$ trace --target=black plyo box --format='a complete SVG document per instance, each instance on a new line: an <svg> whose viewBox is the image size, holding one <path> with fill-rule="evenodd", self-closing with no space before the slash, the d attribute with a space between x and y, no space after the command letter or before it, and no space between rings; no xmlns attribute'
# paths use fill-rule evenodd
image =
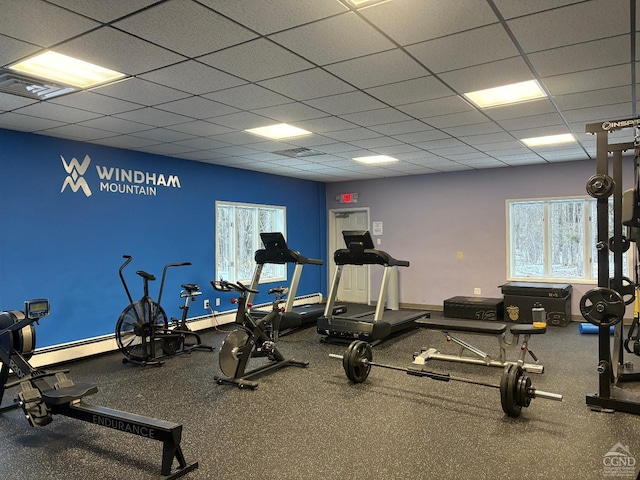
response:
<svg viewBox="0 0 640 480"><path fill-rule="evenodd" d="M571 298L572 286L568 284L522 282L510 282L501 286L504 297L504 318L521 323L532 323L532 307L539 302L546 311L547 325L556 326L566 326L571 320Z"/></svg>
<svg viewBox="0 0 640 480"><path fill-rule="evenodd" d="M486 320L490 321L501 320L503 317L503 298L497 298L473 297L457 296L448 299L444 301L444 309L443 316L450 317L479 320Z"/></svg>

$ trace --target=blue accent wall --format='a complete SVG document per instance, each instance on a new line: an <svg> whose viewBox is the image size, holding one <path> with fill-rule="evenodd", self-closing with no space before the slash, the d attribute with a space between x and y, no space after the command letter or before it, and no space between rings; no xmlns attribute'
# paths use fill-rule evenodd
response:
<svg viewBox="0 0 640 480"><path fill-rule="evenodd" d="M231 309L230 298L213 291L209 283L215 276L215 200L287 206L287 243L307 257L324 259L325 267L307 266L303 272L297 295L326 291L326 196L324 183L302 180L31 134L0 129L0 170L2 174L0 197L2 232L0 236L0 310L22 310L25 298L50 297L52 313L37 329L37 346L44 347L113 333L119 314L129 303L118 276L123 254L133 255L133 261L124 271L134 300L142 296L142 280L134 271L147 270L159 279L151 284L151 296L156 297L164 264L190 261L193 265L168 269L162 303L168 316L180 316L180 283L198 283L204 293L190 308L189 317L205 315L201 299L222 297L221 311ZM128 188L148 193L147 174L157 183L155 195L102 191L98 168L103 172L114 168L108 189ZM131 170L143 183L114 181L116 169ZM261 284L256 303L270 301L266 291L272 284ZM87 155L90 161L85 171L80 171Z"/></svg>

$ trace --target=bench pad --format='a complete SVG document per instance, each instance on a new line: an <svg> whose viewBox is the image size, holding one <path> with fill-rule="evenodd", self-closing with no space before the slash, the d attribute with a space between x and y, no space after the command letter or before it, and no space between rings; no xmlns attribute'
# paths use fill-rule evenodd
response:
<svg viewBox="0 0 640 480"><path fill-rule="evenodd" d="M473 333L496 335L500 335L505 333L507 327L506 324L490 322L467 320L430 319L422 319L414 321L418 327L448 331L459 331Z"/></svg>

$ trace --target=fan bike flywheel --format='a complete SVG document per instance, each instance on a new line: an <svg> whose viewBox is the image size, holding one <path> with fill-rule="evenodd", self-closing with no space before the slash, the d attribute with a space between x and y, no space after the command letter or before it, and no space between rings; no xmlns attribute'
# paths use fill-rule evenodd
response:
<svg viewBox="0 0 640 480"><path fill-rule="evenodd" d="M229 378L235 378L237 374L237 370L241 360L242 350L252 338L251 334L243 328L238 328L229 333L222 344L219 355L219 366L223 374Z"/></svg>
<svg viewBox="0 0 640 480"><path fill-rule="evenodd" d="M151 356L151 332L152 321L155 322L155 328L158 332L168 329L168 322L166 314L162 308L156 303L136 301L125 309L120 316L116 325L115 335L117 344L120 351L124 354L126 358L134 362L143 362L149 360Z"/></svg>

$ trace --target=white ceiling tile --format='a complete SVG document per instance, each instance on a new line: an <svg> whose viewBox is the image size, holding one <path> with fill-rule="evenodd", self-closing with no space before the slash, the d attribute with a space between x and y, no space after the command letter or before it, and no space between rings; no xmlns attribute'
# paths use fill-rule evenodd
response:
<svg viewBox="0 0 640 480"><path fill-rule="evenodd" d="M470 112L474 109L465 101L456 95L442 98L399 106L398 109L414 117L425 119L425 122L428 123L428 117L445 115L463 112Z"/></svg>
<svg viewBox="0 0 640 480"><path fill-rule="evenodd" d="M39 133L47 135L75 140L85 142L114 136L114 132L109 132L102 130L84 126L79 124L72 124L70 125L65 125L45 130Z"/></svg>
<svg viewBox="0 0 640 480"><path fill-rule="evenodd" d="M391 137L384 137L378 137L369 139L357 140L352 140L349 142L356 146L374 151L377 153L379 153L377 149L385 147L389 147L397 145L401 142Z"/></svg>
<svg viewBox="0 0 640 480"><path fill-rule="evenodd" d="M618 103L631 102L632 96L632 90L630 84L629 86L617 87L565 95L554 96L554 100L562 110L570 110L582 108L599 106Z"/></svg>
<svg viewBox="0 0 640 480"><path fill-rule="evenodd" d="M369 128L372 130L385 135L398 135L419 132L432 129L431 126L420 120L414 119L410 120L391 123L370 126Z"/></svg>
<svg viewBox="0 0 640 480"><path fill-rule="evenodd" d="M324 65L366 55L384 50L392 49L396 46L352 11L344 14L324 19L269 36L269 38L281 45L296 52L305 58L319 65Z"/></svg>
<svg viewBox="0 0 640 480"><path fill-rule="evenodd" d="M243 84L245 81L216 69L195 61L191 60L185 62L159 69L149 73L141 75L138 77L156 83L172 87L178 90L192 94L199 95Z"/></svg>
<svg viewBox="0 0 640 480"><path fill-rule="evenodd" d="M346 120L361 126L367 127L385 124L389 124L394 122L409 121L411 117L393 108L381 108L379 109L356 113L343 115L341 117Z"/></svg>
<svg viewBox="0 0 640 480"><path fill-rule="evenodd" d="M45 102L40 102L40 103L28 105L14 111L17 113L24 114L67 123L75 123L97 118L101 116L100 114L61 105Z"/></svg>
<svg viewBox="0 0 640 480"><path fill-rule="evenodd" d="M177 144L171 143L164 143L160 144L137 148L137 150L160 155L171 156L177 154L189 152L194 150L194 149Z"/></svg>
<svg viewBox="0 0 640 480"><path fill-rule="evenodd" d="M513 138L508 132L498 132L496 133L486 133L478 135L473 135L469 136L463 135L458 135L457 138L466 143L482 150L486 151L488 145L496 145L496 143L500 145L512 142Z"/></svg>
<svg viewBox="0 0 640 480"><path fill-rule="evenodd" d="M199 137L195 138L182 140L176 142L177 144L186 146L194 149L201 150L206 150L217 149L225 147L230 145L223 142L209 138L203 137Z"/></svg>
<svg viewBox="0 0 640 480"><path fill-rule="evenodd" d="M541 80L548 93L554 96L601 89L605 89L625 85L631 85L628 65L618 65L607 67L546 77Z"/></svg>
<svg viewBox="0 0 640 480"><path fill-rule="evenodd" d="M197 0L201 3L210 7L216 11L244 24L250 28L262 34L267 34L315 21L344 12L348 10L345 6L334 0L314 0L310 2L303 2L287 0L252 0L248 2L240 2L224 0Z"/></svg>
<svg viewBox="0 0 640 480"><path fill-rule="evenodd" d="M518 42L526 53L547 50L567 45L575 44L624 34L628 32L628 23L620 20L629 16L629 3L620 1L614 2L608 0L591 0L593 1L580 3L511 20L507 22ZM589 24L589 28L584 27Z"/></svg>
<svg viewBox="0 0 640 480"><path fill-rule="evenodd" d="M395 1L387 2L376 6L361 10L362 15L393 38L402 45L406 45L423 41L497 22L495 15L487 3L474 0L457 0L453 2L448 2L444 9L440 0L405 0L401 2Z"/></svg>
<svg viewBox="0 0 640 480"><path fill-rule="evenodd" d="M403 51L397 48L325 66L325 69L333 73L344 80L361 89L422 77L428 74L427 70Z"/></svg>
<svg viewBox="0 0 640 480"><path fill-rule="evenodd" d="M242 131L253 128L261 127L267 125L274 124L271 119L249 112L240 112L232 114L216 117L210 120L213 123L223 126Z"/></svg>
<svg viewBox="0 0 640 480"><path fill-rule="evenodd" d="M198 119L204 119L237 112L238 109L204 98L196 96L186 98L154 106L155 108Z"/></svg>
<svg viewBox="0 0 640 480"><path fill-rule="evenodd" d="M38 46L17 40L7 36L0 35L0 66L7 64L11 64L18 60L36 53L41 49Z"/></svg>
<svg viewBox="0 0 640 480"><path fill-rule="evenodd" d="M330 74L318 68L296 73L260 82L260 85L294 99L302 101L346 92L354 90L354 88Z"/></svg>
<svg viewBox="0 0 640 480"><path fill-rule="evenodd" d="M298 122L297 127L319 134L355 128L357 125L337 117L325 117L321 118Z"/></svg>
<svg viewBox="0 0 640 480"><path fill-rule="evenodd" d="M56 46L56 52L67 55L130 75L136 75L184 60L184 57L133 36L110 27L104 27L76 38L72 38L67 42Z"/></svg>
<svg viewBox="0 0 640 480"><path fill-rule="evenodd" d="M208 121L197 120L195 121L188 122L170 126L168 129L193 135L204 136L209 136L233 132L234 130L230 128L214 124Z"/></svg>
<svg viewBox="0 0 640 480"><path fill-rule="evenodd" d="M515 2L512 0L493 0L498 9L503 17L507 19L527 15L541 11L548 10L583 1L584 0L537 0L534 2Z"/></svg>
<svg viewBox="0 0 640 480"><path fill-rule="evenodd" d="M451 95L454 92L434 76L427 76L372 88L366 89L368 93L392 106L402 105Z"/></svg>
<svg viewBox="0 0 640 480"><path fill-rule="evenodd" d="M134 34L148 41L189 57L194 57L225 48L235 44L255 38L256 34L195 2L186 2L182 0L171 0L166 2L161 2L113 24L114 27Z"/></svg>
<svg viewBox="0 0 640 480"><path fill-rule="evenodd" d="M85 0L48 0L49 2L80 13L86 16L102 22L107 23L146 7L158 1L156 0L128 0L124 2L120 0L101 0L98 2L88 2Z"/></svg>
<svg viewBox="0 0 640 480"><path fill-rule="evenodd" d="M153 128L154 127L112 116L105 116L99 118L83 122L82 125L89 127L122 134L131 134Z"/></svg>
<svg viewBox="0 0 640 480"><path fill-rule="evenodd" d="M313 68L313 64L282 47L264 38L245 43L211 54L200 57L198 61L242 78L248 81L255 82L266 79Z"/></svg>
<svg viewBox="0 0 640 480"><path fill-rule="evenodd" d="M132 121L151 126L162 127L193 121L191 118L165 111L152 107L146 107L141 109L122 113L114 115L114 117Z"/></svg>
<svg viewBox="0 0 640 480"><path fill-rule="evenodd" d="M10 0L2 2L2 15L0 15L0 32L12 38L47 48L60 42L67 38L75 36L97 27L99 23L77 14L40 0ZM51 21L54 17L55 22Z"/></svg>
<svg viewBox="0 0 640 480"><path fill-rule="evenodd" d="M29 105L37 103L37 100L10 94L6 93L0 92L0 111L9 111Z"/></svg>
<svg viewBox="0 0 640 480"><path fill-rule="evenodd" d="M97 93L124 100L146 106L151 106L191 96L189 94L161 85L143 80L139 78L129 78L129 79L102 87L94 90Z"/></svg>
<svg viewBox="0 0 640 480"><path fill-rule="evenodd" d="M487 116L481 112L476 110L470 110L468 111L438 116L429 117L428 121L429 125L438 128L454 128L488 122Z"/></svg>
<svg viewBox="0 0 640 480"><path fill-rule="evenodd" d="M478 136L498 133L501 134L505 131L500 126L493 122L486 122L470 125L464 125L457 127L449 127L441 129L452 136L460 138L461 136L472 135Z"/></svg>
<svg viewBox="0 0 640 480"><path fill-rule="evenodd" d="M356 128L354 129L337 131L333 132L328 132L323 135L329 137L339 141L348 142L378 137L381 136L377 133L365 128Z"/></svg>
<svg viewBox="0 0 640 480"><path fill-rule="evenodd" d="M506 105L484 109L483 111L486 116L495 121L511 119L552 113L556 113L555 105L547 98L538 99L510 105Z"/></svg>
<svg viewBox="0 0 640 480"><path fill-rule="evenodd" d="M154 140L160 142L172 142L179 143L188 139L198 138L191 135L164 128L155 128L135 133L135 136L140 136L138 137Z"/></svg>
<svg viewBox="0 0 640 480"><path fill-rule="evenodd" d="M247 84L236 87L228 88L223 90L202 95L203 97L225 104L241 109L250 110L291 103L291 99L262 87L254 84Z"/></svg>
<svg viewBox="0 0 640 480"><path fill-rule="evenodd" d="M128 135L122 135L118 136L112 137L97 140L93 143L115 147L129 149L136 149L155 144L159 143L159 142L152 140L134 136Z"/></svg>
<svg viewBox="0 0 640 480"><path fill-rule="evenodd" d="M367 94L360 91L355 91L306 101L305 103L330 114L335 115L340 115L349 114L366 110L382 109L386 105Z"/></svg>
<svg viewBox="0 0 640 480"><path fill-rule="evenodd" d="M534 79L533 74L524 60L519 57L516 57L461 69L441 74L440 77L442 81L448 84L457 92L461 94L484 89L491 88Z"/></svg>
<svg viewBox="0 0 640 480"><path fill-rule="evenodd" d="M242 131L233 131L226 133L213 135L209 138L233 145L251 145L257 143L263 143L265 139L256 135L249 134Z"/></svg>
<svg viewBox="0 0 640 480"><path fill-rule="evenodd" d="M284 123L299 122L304 120L308 120L316 118L326 117L329 115L322 111L307 105L300 103L294 103L257 109L254 110L254 113Z"/></svg>
<svg viewBox="0 0 640 480"><path fill-rule="evenodd" d="M53 98L49 101L53 104L63 105L104 115L110 115L140 108L140 104L138 104L96 93L93 91L80 91L70 95L66 95Z"/></svg>
<svg viewBox="0 0 640 480"><path fill-rule="evenodd" d="M408 46L407 50L433 72L439 73L503 59L518 56L518 50L502 26L498 24L483 27Z"/></svg>
<svg viewBox="0 0 640 480"><path fill-rule="evenodd" d="M564 74L577 71L589 70L604 67L617 65L628 61L630 54L630 46L627 36L619 36L565 47L561 47L537 53L530 54L529 58L535 70L540 76L545 77Z"/></svg>

